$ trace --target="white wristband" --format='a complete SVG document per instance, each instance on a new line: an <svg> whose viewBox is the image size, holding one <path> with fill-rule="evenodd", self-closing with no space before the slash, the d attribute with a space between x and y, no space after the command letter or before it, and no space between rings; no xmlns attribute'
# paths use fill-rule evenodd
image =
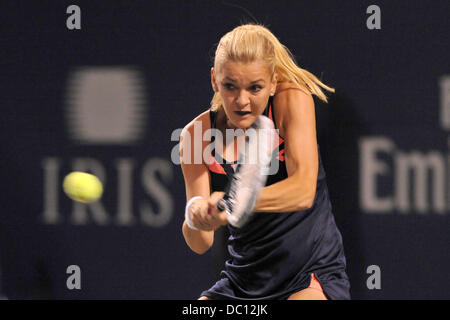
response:
<svg viewBox="0 0 450 320"><path fill-rule="evenodd" d="M194 226L193 226L192 222L190 218L189 212L189 208L195 200L199 199L203 199L203 197L199 196L194 196L196 197L192 197L187 203L185 209L185 218L186 222L189 227L190 228L194 230L200 230Z"/></svg>

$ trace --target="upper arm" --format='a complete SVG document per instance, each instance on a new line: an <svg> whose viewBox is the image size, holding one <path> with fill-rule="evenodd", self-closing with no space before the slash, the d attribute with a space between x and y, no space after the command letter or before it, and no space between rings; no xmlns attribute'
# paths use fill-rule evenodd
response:
<svg viewBox="0 0 450 320"><path fill-rule="evenodd" d="M210 178L208 169L204 162L203 155L203 151L207 142L203 141L194 141L194 137L200 136L200 138L204 135L194 135L194 122L190 122L183 130L180 137L180 154L181 166L184 178L186 193L186 201L195 196L201 196L205 198L208 198L210 194ZM194 121L203 121L200 117ZM202 128L205 128L205 124L202 122Z"/></svg>
<svg viewBox="0 0 450 320"><path fill-rule="evenodd" d="M289 176L295 176L297 179L297 183L308 186L312 196L311 203L314 199L317 181L318 167L318 151L316 133L316 125L314 101L311 94L296 88L291 88L277 92L274 101L274 111L280 133L285 141L285 154L286 168Z"/></svg>

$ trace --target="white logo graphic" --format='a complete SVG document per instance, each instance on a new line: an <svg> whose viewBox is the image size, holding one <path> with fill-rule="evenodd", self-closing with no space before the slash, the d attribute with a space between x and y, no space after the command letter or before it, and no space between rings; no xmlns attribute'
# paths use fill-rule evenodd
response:
<svg viewBox="0 0 450 320"><path fill-rule="evenodd" d="M146 111L144 91L144 82L140 72L132 67L85 67L74 70L69 76L66 101L67 108L66 117L70 139L81 144L134 144L143 136L146 122Z"/></svg>

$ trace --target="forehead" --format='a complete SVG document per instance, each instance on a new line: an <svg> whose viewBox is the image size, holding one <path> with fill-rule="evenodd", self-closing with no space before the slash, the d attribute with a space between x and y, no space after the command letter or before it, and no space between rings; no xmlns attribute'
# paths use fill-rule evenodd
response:
<svg viewBox="0 0 450 320"><path fill-rule="evenodd" d="M261 61L256 61L248 63L236 62L232 61L228 61L223 63L217 75L218 76L223 79L227 78L227 80L232 79L242 83L251 82L260 79L266 80L270 78L270 74L269 69L265 63Z"/></svg>

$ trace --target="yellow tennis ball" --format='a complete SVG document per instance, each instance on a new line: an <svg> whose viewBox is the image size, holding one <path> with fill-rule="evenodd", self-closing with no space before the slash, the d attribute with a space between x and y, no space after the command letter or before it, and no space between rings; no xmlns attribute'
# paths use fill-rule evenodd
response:
<svg viewBox="0 0 450 320"><path fill-rule="evenodd" d="M76 172L72 172L65 177L63 183L63 189L67 196L73 200L80 202L87 203L92 202L98 200L101 196L103 192L103 188L102 184L99 179L95 176L89 173L74 171Z"/></svg>

